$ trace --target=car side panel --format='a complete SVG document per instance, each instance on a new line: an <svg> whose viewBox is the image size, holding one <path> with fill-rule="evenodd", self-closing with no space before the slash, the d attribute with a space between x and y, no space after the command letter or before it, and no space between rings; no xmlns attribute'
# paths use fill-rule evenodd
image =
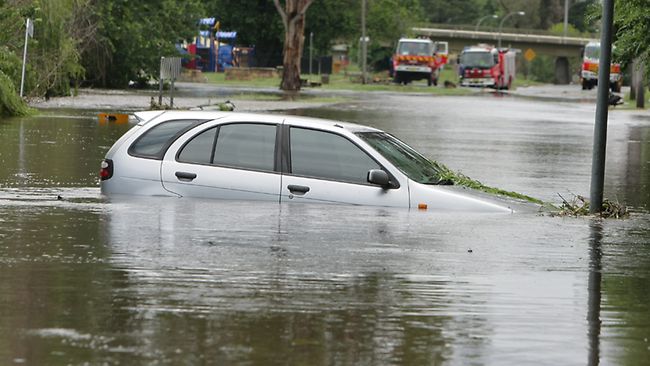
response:
<svg viewBox="0 0 650 366"><path fill-rule="evenodd" d="M249 119L224 118L214 123L210 123L187 133L172 144L167 151L163 159L161 173L162 183L165 189L169 191L184 197L244 200L250 200L279 201L279 193L282 176L280 172L266 171L215 165L180 162L176 159L177 152L201 130L206 130L215 126L227 124L251 123L274 124L281 123L282 119L276 116L270 116L263 118L259 117L253 120ZM182 177L184 172L197 176L191 180Z"/></svg>
<svg viewBox="0 0 650 366"><path fill-rule="evenodd" d="M280 173L263 172L215 166L203 165L177 162L166 157L163 162L162 171L162 178L163 186L169 191L184 197L245 200L279 201ZM196 178L189 181L176 175L177 172L196 174Z"/></svg>
<svg viewBox="0 0 650 366"><path fill-rule="evenodd" d="M394 207L408 207L409 203L408 188L404 185L397 189L385 189L378 186L358 184L325 180L314 178L286 175L282 177L281 202L290 203L304 203L308 202L321 203L349 204L360 205ZM308 187L309 191L303 194L290 192L290 186L301 186Z"/></svg>
<svg viewBox="0 0 650 366"><path fill-rule="evenodd" d="M103 194L151 195L156 196L177 196L163 188L160 178L161 161L152 159L136 158L129 156L126 159L123 154L116 154L114 161L114 170L112 178L101 182L101 190Z"/></svg>

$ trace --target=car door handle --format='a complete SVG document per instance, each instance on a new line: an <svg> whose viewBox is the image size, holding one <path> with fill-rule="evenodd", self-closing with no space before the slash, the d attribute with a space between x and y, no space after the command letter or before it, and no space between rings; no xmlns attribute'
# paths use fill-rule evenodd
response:
<svg viewBox="0 0 650 366"><path fill-rule="evenodd" d="M186 181L191 181L197 177L197 174L188 172L179 172L181 171L177 172L176 171L175 175L179 180Z"/></svg>
<svg viewBox="0 0 650 366"><path fill-rule="evenodd" d="M303 195L310 191L310 187L298 185L288 185L287 188L292 194Z"/></svg>

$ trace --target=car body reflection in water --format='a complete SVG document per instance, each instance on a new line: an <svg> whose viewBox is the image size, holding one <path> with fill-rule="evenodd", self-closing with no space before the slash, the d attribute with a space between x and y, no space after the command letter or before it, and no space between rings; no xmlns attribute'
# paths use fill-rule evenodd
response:
<svg viewBox="0 0 650 366"><path fill-rule="evenodd" d="M105 231L112 253L109 263L124 276L114 287L114 302L125 305L135 332L144 335L165 328L183 354L202 354L208 358L234 362L249 362L263 358L279 364L290 354L295 363L324 364L335 358L341 363L396 363L435 364L449 359L464 364L478 360L487 363L498 358L508 364L519 364L529 357L521 349L532 346L549 361L585 360L587 355L573 349L558 353L567 339L576 339L575 347L585 349L587 329L583 321L587 302L584 267L588 262L576 259L587 249L588 227L570 226L561 234L552 220L534 215L516 215L506 222L501 215L477 214L466 215L348 206L299 205L163 198L111 200ZM174 359L178 357L166 349L164 336L147 344L151 351ZM565 244L553 251L546 250L548 241L562 240ZM530 226L530 232L517 234L513 229L521 225ZM556 329L552 334L539 331L542 326ZM574 258L569 266L560 264L565 258Z"/></svg>

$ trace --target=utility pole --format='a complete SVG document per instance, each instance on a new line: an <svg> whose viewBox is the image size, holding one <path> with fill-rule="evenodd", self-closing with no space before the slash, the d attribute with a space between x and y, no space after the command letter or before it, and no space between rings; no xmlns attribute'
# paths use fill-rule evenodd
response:
<svg viewBox="0 0 650 366"><path fill-rule="evenodd" d="M313 32L310 32L309 49L309 74L311 79L312 71L312 66L313 60L312 62L313 54Z"/></svg>
<svg viewBox="0 0 650 366"><path fill-rule="evenodd" d="M362 83L365 84L367 83L367 47L366 24L366 0L362 0L361 18L362 34L361 40L362 52Z"/></svg>
<svg viewBox="0 0 650 366"><path fill-rule="evenodd" d="M599 72L598 77L600 81L598 84L597 97L597 105L594 130L593 151L590 194L590 213L598 213L602 212L606 147L608 111L609 87L608 81L610 76L611 52L611 42L614 6L613 8L613 0L602 0L602 7L601 30L600 49Z"/></svg>
<svg viewBox="0 0 650 366"><path fill-rule="evenodd" d="M564 20L563 37L567 38L568 28L568 22L569 4L569 0L565 0L564 11Z"/></svg>
<svg viewBox="0 0 650 366"><path fill-rule="evenodd" d="M634 64L635 68L632 73L635 77L636 84L632 86L633 89L636 88L635 94L636 100L636 107L640 109L645 109L644 81L645 75L645 62L639 62Z"/></svg>

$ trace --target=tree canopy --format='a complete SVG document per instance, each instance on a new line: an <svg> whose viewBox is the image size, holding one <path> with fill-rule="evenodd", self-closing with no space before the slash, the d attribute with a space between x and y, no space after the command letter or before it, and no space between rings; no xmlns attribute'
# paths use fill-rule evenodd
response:
<svg viewBox="0 0 650 366"><path fill-rule="evenodd" d="M139 0L0 0L0 80L5 95L19 86L21 61L26 17L34 19L34 38L29 40L26 92L31 97L69 94L78 83L108 87L125 87L129 81L147 81L157 76L160 56L176 56L175 43L195 37L198 18L215 17L220 21L222 30L237 30L237 45L255 46L255 56L259 66L276 66L282 63L282 50L284 42L284 29L282 20L271 0ZM367 33L370 38L369 61L371 65L381 63L400 36L408 35L410 27L421 22L475 25L480 18L495 13L502 17L512 11L526 11L525 17L513 17L503 26L557 30L563 20L564 0L368 0ZM327 55L333 44L344 43L352 47L350 55L354 56L359 45L361 9L360 0L315 0L306 13L304 35L313 34L316 55ZM618 51L626 61L639 56L650 65L650 26L645 15L650 7L650 0L616 1L615 20ZM598 23L584 19L589 7L598 7L599 0L570 1L569 24L579 32L594 32ZM483 25L497 27L499 20L485 19Z"/></svg>
<svg viewBox="0 0 650 366"><path fill-rule="evenodd" d="M616 38L617 54L624 62L628 63L637 57L646 64L646 75L650 75L650 23L648 20L648 9L650 9L650 0L628 0L615 2L614 19L614 24L616 31Z"/></svg>

